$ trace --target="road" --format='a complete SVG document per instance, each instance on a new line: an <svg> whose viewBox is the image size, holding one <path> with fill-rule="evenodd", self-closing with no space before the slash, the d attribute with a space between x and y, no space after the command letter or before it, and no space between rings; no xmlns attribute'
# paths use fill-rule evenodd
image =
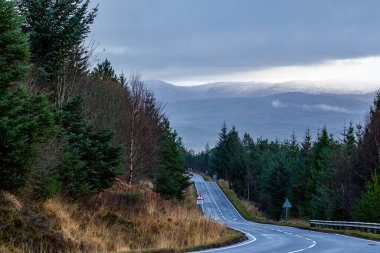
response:
<svg viewBox="0 0 380 253"><path fill-rule="evenodd" d="M222 253L226 252L233 253L257 253L261 252L272 253L296 253L300 252L311 253L331 253L335 252L340 253L380 253L380 243L378 242L340 235L323 233L305 230L289 227L257 223L245 220L240 215L223 193L215 182L205 182L200 175L194 174L193 179L198 193L202 193L204 197L203 211L204 215L224 224L229 227L245 233L248 239L242 243L222 248L199 251L200 252L215 252Z"/></svg>

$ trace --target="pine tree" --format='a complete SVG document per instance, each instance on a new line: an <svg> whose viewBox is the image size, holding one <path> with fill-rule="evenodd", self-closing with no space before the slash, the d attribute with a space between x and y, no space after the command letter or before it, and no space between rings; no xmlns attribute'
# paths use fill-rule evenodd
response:
<svg viewBox="0 0 380 253"><path fill-rule="evenodd" d="M81 44L87 36L89 32L89 27L93 22L97 11L97 7L88 12L89 0L60 0L56 1L50 0L22 0L20 6L21 11L26 17L26 21L25 30L28 32L31 45L31 60L37 67L42 75L52 82L64 65L65 61L73 49Z"/></svg>
<svg viewBox="0 0 380 253"><path fill-rule="evenodd" d="M347 150L351 151L355 148L356 144L355 134L355 130L352 122L350 122L348 127L346 130L346 127L343 136L343 142Z"/></svg>
<svg viewBox="0 0 380 253"><path fill-rule="evenodd" d="M101 80L110 79L116 82L118 81L117 74L116 76L115 71L111 64L111 62L107 59L106 59L102 62L97 64L97 65L94 69L91 74L94 75L98 76ZM126 82L126 80L123 74L120 77L120 81L122 82L122 86L125 86Z"/></svg>
<svg viewBox="0 0 380 253"><path fill-rule="evenodd" d="M244 150L248 153L252 152L254 148L255 143L254 142L254 141L251 136L247 133L245 133L243 137L242 144L244 148Z"/></svg>
<svg viewBox="0 0 380 253"><path fill-rule="evenodd" d="M242 143L244 151L244 157L246 168L245 183L246 181L246 194L247 200L250 200L251 196L251 192L254 191L254 178L255 176L252 169L253 165L253 158L252 158L255 147L255 145L254 141L251 136L247 133L245 133L243 137Z"/></svg>
<svg viewBox="0 0 380 253"><path fill-rule="evenodd" d="M113 145L112 143L113 133L109 130L105 129L95 133L91 128L90 124L83 118L83 96L77 96L63 106L61 114L61 125L63 126L64 138L67 142L64 154L64 160L62 164L58 169L59 173L59 180L65 190L73 194L74 197L99 192L105 188L110 187L115 178L121 174L119 167L121 161L122 147Z"/></svg>
<svg viewBox="0 0 380 253"><path fill-rule="evenodd" d="M210 147L208 143L206 143L205 148L204 154L204 158L203 162L206 169L210 168L209 167L210 154L211 152Z"/></svg>
<svg viewBox="0 0 380 253"><path fill-rule="evenodd" d="M364 136L363 130L363 126L361 124L357 124L356 127L355 131L356 141L357 139L358 146L362 145L363 139L363 134Z"/></svg>
<svg viewBox="0 0 380 253"><path fill-rule="evenodd" d="M380 173L380 91L378 91L374 100L373 104L370 109L366 124L363 132L361 144L358 147L358 157L360 161L360 169L359 174L361 178L361 183L364 188L364 183L371 179L372 175Z"/></svg>
<svg viewBox="0 0 380 253"><path fill-rule="evenodd" d="M0 189L15 190L24 185L33 162L36 155L36 144L40 143L47 134L53 130L53 115L47 103L47 96L42 96L34 97L29 95L23 86L19 86L0 94L0 161Z"/></svg>
<svg viewBox="0 0 380 253"><path fill-rule="evenodd" d="M293 130L290 141L289 146L290 152L293 159L296 159L297 156L299 151L299 147L296 135L295 134L294 130Z"/></svg>
<svg viewBox="0 0 380 253"><path fill-rule="evenodd" d="M154 190L159 193L167 199L183 199L183 192L190 184L187 177L184 174L184 162L182 159L178 144L178 136L176 132L171 129L170 124L167 118L164 118L162 122L161 121L162 133L159 154L159 168L154 181Z"/></svg>
<svg viewBox="0 0 380 253"><path fill-rule="evenodd" d="M310 133L310 129L308 128L305 134L302 144L302 148L303 152L307 153L311 151L312 145L312 138Z"/></svg>
<svg viewBox="0 0 380 253"><path fill-rule="evenodd" d="M90 0L22 0L19 6L20 10L26 17L26 21L24 29L29 35L31 54L31 62L34 66L34 70L36 73L36 83L41 90L47 90L53 92L53 99L60 107L67 99L67 94L75 81L75 74L78 70L77 63L86 60L88 51L84 48L83 44L90 30L90 26L93 22L97 12L97 7L89 10Z"/></svg>
<svg viewBox="0 0 380 253"><path fill-rule="evenodd" d="M278 161L277 165L270 171L266 188L269 196L269 202L268 213L270 217L277 220L281 218L282 208L283 203L288 194L289 180L289 172L286 166L286 159L282 153L279 153L277 157Z"/></svg>
<svg viewBox="0 0 380 253"><path fill-rule="evenodd" d="M380 182L378 177L376 174L372 176L372 180L366 183L365 190L360 199L357 203L355 207L355 215L357 220L369 222L380 222Z"/></svg>
<svg viewBox="0 0 380 253"><path fill-rule="evenodd" d="M246 175L247 165L244 148L241 142L238 131L233 126L227 135L226 147L228 152L227 155L228 158L226 162L226 176L231 188L234 189L239 196L245 196L246 182L244 179L244 175Z"/></svg>
<svg viewBox="0 0 380 253"><path fill-rule="evenodd" d="M378 91L377 91L374 99L373 102L372 106L370 108L369 117L369 121L372 121L375 116L376 116L376 112L380 109L380 90Z"/></svg>
<svg viewBox="0 0 380 253"><path fill-rule="evenodd" d="M10 86L12 82L24 81L28 67L26 63L29 55L29 48L26 36L22 32L21 27L23 20L21 16L16 13L15 6L15 1L6 1L2 0L0 3L0 49L1 47L0 56L0 93L4 93Z"/></svg>
<svg viewBox="0 0 380 253"><path fill-rule="evenodd" d="M310 129L306 130L303 140L301 144L301 148L299 151L299 162L292 175L291 189L291 193L290 198L294 206L294 210L298 217L309 216L310 212L309 211L308 204L310 201L314 192L314 186L313 181L311 175L312 171L311 169L313 157L312 156L312 138L310 134Z"/></svg>
<svg viewBox="0 0 380 253"><path fill-rule="evenodd" d="M326 153L326 149L330 147L333 141L332 138L329 137L328 132L326 127L327 126L323 127L322 131L319 135L313 149L314 153L313 155L314 159L314 167L316 171L320 171L323 167L324 166L323 162L327 160L323 158L325 158L324 156Z"/></svg>
<svg viewBox="0 0 380 253"><path fill-rule="evenodd" d="M311 176L313 188L315 189L310 202L309 206L311 213L311 217L321 219L327 219L329 213L331 213L333 203L332 199L334 187L333 188L336 171L333 165L334 158L337 148L336 143L331 135L329 136L326 126L322 130L322 131L314 145L313 150L313 163Z"/></svg>
<svg viewBox="0 0 380 253"><path fill-rule="evenodd" d="M212 152L210 159L210 168L214 174L215 173L216 173L218 178L221 178L226 179L227 177L227 172L226 163L228 159L227 140L227 132L228 130L225 122L224 122L220 132L219 134L219 138L215 147Z"/></svg>
<svg viewBox="0 0 380 253"><path fill-rule="evenodd" d="M0 0L0 99L0 189L14 191L25 184L29 172L36 153L35 147L43 138L48 133L53 130L53 115L48 106L47 101L47 96L35 96L29 95L24 86L20 84L25 78L28 67L27 63L28 57L28 47L26 35L22 33L21 27L22 23L22 17L17 13L15 2L11 1Z"/></svg>
<svg viewBox="0 0 380 253"><path fill-rule="evenodd" d="M122 72L117 79L118 81L122 88L123 86L123 88L127 87L128 83L128 81L126 77L123 72Z"/></svg>

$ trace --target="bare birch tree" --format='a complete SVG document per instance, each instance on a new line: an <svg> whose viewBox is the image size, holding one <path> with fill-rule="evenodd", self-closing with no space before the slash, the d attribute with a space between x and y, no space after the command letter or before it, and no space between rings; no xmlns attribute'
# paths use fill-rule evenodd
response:
<svg viewBox="0 0 380 253"><path fill-rule="evenodd" d="M126 150L128 183L132 184L135 179L151 176L157 165L157 159L159 131L159 123L162 117L161 108L157 103L152 93L147 90L139 74L132 74L127 86L130 94L130 103L128 115L127 134L126 136L127 140Z"/></svg>

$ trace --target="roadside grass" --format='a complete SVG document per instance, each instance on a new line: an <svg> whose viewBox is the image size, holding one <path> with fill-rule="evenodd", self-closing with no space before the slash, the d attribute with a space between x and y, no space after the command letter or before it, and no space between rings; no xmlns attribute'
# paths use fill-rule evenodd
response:
<svg viewBox="0 0 380 253"><path fill-rule="evenodd" d="M309 229L316 231L328 233L340 234L355 237L365 239L380 241L380 234L376 234L365 232L360 231L356 230L341 230L325 228L321 228L309 227Z"/></svg>
<svg viewBox="0 0 380 253"><path fill-rule="evenodd" d="M267 218L255 207L253 203L245 200L240 199L233 190L228 188L228 183L223 180L218 180L217 183L218 185L230 201L239 212L245 219L255 222L275 225L296 227L297 228L310 230L322 232L339 234L361 238L380 241L380 234L375 234L366 232L362 232L357 230L341 230L325 228L315 227L311 227L307 220L297 219L288 219L288 221L283 220L277 221L272 220Z"/></svg>
<svg viewBox="0 0 380 253"><path fill-rule="evenodd" d="M222 247L232 245L243 241L246 239L245 235L238 231L232 229L228 229L228 235L225 236L220 238L214 242L209 243L207 244L187 247L180 249L172 249L168 248L158 249L150 249L135 251L129 251L124 253L182 253L186 252L203 250Z"/></svg>
<svg viewBox="0 0 380 253"><path fill-rule="evenodd" d="M204 174L206 173L200 172L202 173L198 173L203 177L204 180L208 182L213 180L212 179L209 175Z"/></svg>
<svg viewBox="0 0 380 253"><path fill-rule="evenodd" d="M216 248L230 245L238 243L244 241L247 237L242 233L238 231L232 229L228 229L228 233L226 236L222 237L216 241L208 244L193 247L189 247L180 252L196 251L213 248Z"/></svg>
<svg viewBox="0 0 380 253"><path fill-rule="evenodd" d="M84 199L74 202L66 199L62 196L51 198L41 203L34 202L25 197L17 196L4 192L0 192L0 252L24 252L28 253L57 252L67 253L76 252L179 252L227 245L246 239L244 234L230 229L203 216L195 201L195 189L193 185L188 188L183 201L171 202L162 198L152 191L149 181L143 185L128 186L125 182L119 180L113 187L89 199Z"/></svg>
<svg viewBox="0 0 380 253"><path fill-rule="evenodd" d="M233 190L229 188L228 183L223 180L218 180L217 183L218 185L230 201L239 212L242 216L244 218L248 220L257 222L266 223L271 223L271 220L267 219L258 209L257 207L256 207L248 201L240 199Z"/></svg>

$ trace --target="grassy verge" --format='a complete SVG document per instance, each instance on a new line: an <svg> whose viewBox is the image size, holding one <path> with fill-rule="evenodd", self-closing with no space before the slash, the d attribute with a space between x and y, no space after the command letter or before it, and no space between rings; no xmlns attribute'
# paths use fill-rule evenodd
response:
<svg viewBox="0 0 380 253"><path fill-rule="evenodd" d="M93 197L76 202L71 201L61 197L54 197L42 202L38 202L22 196L16 196L6 192L0 192L0 252L9 253L60 252L64 253L79 252L181 252L198 249L227 245L244 239L244 235L238 232L230 230L224 226L204 217L195 202L195 187L189 187L183 201L168 201L152 191L149 183L132 186L128 186L125 182L119 180L113 187Z"/></svg>
<svg viewBox="0 0 380 253"><path fill-rule="evenodd" d="M318 231L328 233L340 234L360 238L372 240L380 241L380 234L376 234L358 231L359 230L338 230L334 229L322 228L309 227L310 230Z"/></svg>
<svg viewBox="0 0 380 253"><path fill-rule="evenodd" d="M246 239L245 235L235 230L229 229L228 230L228 235L222 237L214 242L213 242L203 245L192 246L180 249L171 249L167 248L163 249L151 249L136 251L130 251L124 253L180 253L192 251L207 250L205 249L217 248L227 246L241 242L245 240Z"/></svg>
<svg viewBox="0 0 380 253"><path fill-rule="evenodd" d="M231 245L245 240L246 238L244 234L238 231L228 228L226 233L213 241L201 244L195 245L186 246L182 248L170 248L148 249L144 249L128 251L122 252L125 253L179 253L193 251L215 248ZM188 208L196 210L198 214L202 213L200 206L196 204L195 195L196 197L196 190L194 184L193 184L188 188L184 202ZM201 232L201 236L207 236L207 235Z"/></svg>
<svg viewBox="0 0 380 253"><path fill-rule="evenodd" d="M246 236L240 232L232 229L228 229L228 234L225 236L212 243L207 244L193 247L189 247L183 250L182 252L194 251L207 249L212 248L216 248L230 245L244 241L246 238Z"/></svg>
<svg viewBox="0 0 380 253"><path fill-rule="evenodd" d="M271 223L272 221L264 217L257 208L247 201L241 200L232 189L229 188L227 183L221 180L218 180L217 184L221 189L230 201L242 216L243 217L248 220L258 222L267 223Z"/></svg>
<svg viewBox="0 0 380 253"><path fill-rule="evenodd" d="M270 224L284 226L289 226L304 229L322 232L339 234L357 237L360 238L380 241L380 234L376 234L358 231L356 230L342 230L312 227L309 225L308 221L303 220L291 219L286 222L284 220L278 221L271 220L267 218L250 202L240 199L233 190L229 189L228 184L222 180L219 180L217 183L227 197L230 201L244 218L248 220L260 223Z"/></svg>
<svg viewBox="0 0 380 253"><path fill-rule="evenodd" d="M204 173L200 173L200 174L203 178L204 180L208 182L213 180L212 179L212 178Z"/></svg>
<svg viewBox="0 0 380 253"><path fill-rule="evenodd" d="M228 233L224 236L220 237L220 238L213 242L202 245L195 246L191 246L183 249L181 249L177 252L182 252L194 251L212 248L216 248L231 245L242 241L246 239L246 236L242 233L238 231L231 229L228 228ZM192 206L196 207L200 214L202 211L201 206L196 204L196 190L194 184L192 184L189 188L187 193L186 196L185 202L189 203L191 207ZM211 178L206 175L202 173L202 177L208 177L209 181L211 181ZM170 252L175 252L177 251L167 251ZM159 250L157 253L160 252ZM193 197L188 197L191 196Z"/></svg>

